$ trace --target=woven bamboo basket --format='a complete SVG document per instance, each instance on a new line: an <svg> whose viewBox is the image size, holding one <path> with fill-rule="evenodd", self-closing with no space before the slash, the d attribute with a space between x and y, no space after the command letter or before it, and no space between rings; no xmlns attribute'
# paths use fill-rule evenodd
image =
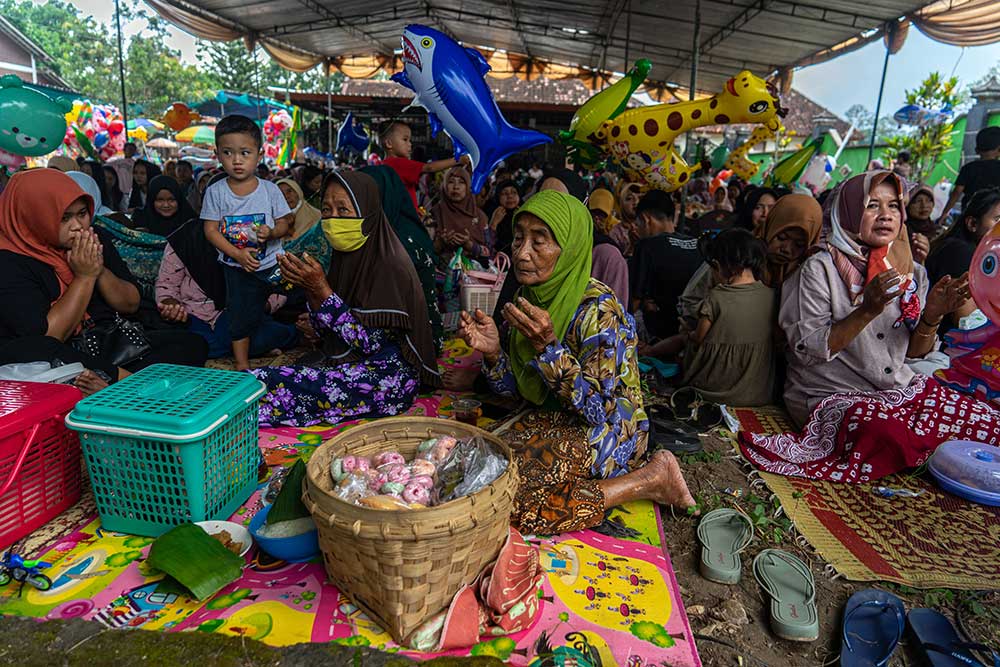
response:
<svg viewBox="0 0 1000 667"><path fill-rule="evenodd" d="M321 445L309 460L302 498L318 527L319 542L328 578L360 608L401 643L429 617L447 608L461 586L471 583L497 555L508 535L509 521L519 476L509 447L497 437L478 428L455 421L435 418L392 417L356 426ZM507 470L492 484L478 492L435 507L419 510L377 510L354 505L336 497L329 466L333 458L350 454L369 456L396 449L410 461L422 440L446 435L462 438L478 435L493 444L508 460Z"/></svg>

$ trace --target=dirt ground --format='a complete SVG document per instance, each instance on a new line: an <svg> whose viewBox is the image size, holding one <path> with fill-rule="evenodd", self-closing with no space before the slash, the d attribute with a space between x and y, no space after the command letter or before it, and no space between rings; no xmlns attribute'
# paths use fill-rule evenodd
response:
<svg viewBox="0 0 1000 667"><path fill-rule="evenodd" d="M899 596L908 607L934 607L964 628L973 640L1000 648L1000 593L941 590L919 591L891 584L848 582L823 571L826 563L795 541L796 533L784 515L775 518L776 508L766 487L751 489L728 441L718 436L708 436L704 453L681 458L684 473L703 512L722 506L738 505L751 514L761 504L771 519L743 555L743 577L740 585L728 586L707 581L698 574L700 547L695 534L696 520L686 516L673 516L664 511L664 529L668 547L703 662L708 667L735 665L767 665L771 667L812 667L836 663L840 649L840 627L844 603L854 591L870 587L881 588ZM775 547L789 550L809 564L816 582L821 637L811 644L780 640L769 630L767 601L753 577L750 564L760 550ZM920 665L920 661L905 641L890 665ZM738 500L724 493L726 488L742 490L743 496ZM740 608L745 609L746 623L741 625Z"/></svg>

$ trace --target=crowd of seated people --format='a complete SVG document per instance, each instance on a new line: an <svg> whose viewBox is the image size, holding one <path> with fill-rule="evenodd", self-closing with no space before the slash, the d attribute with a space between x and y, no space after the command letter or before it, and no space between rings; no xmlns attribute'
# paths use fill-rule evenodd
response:
<svg viewBox="0 0 1000 667"><path fill-rule="evenodd" d="M502 251L512 262L494 313L462 312L456 335L483 358L480 386L528 405L508 435L522 465L514 518L524 531L559 532L594 526L611 506L640 497L686 509L695 505L674 455L657 445L640 386L639 355L679 364L675 385L693 389L701 401L742 408L782 403L801 432L775 436L741 433L742 453L756 466L772 472L843 481L867 481L921 463L945 436L1000 442L1000 423L990 405L960 394L915 369L914 363L939 351L942 333L975 311L966 278L975 244L1000 220L1000 190L990 189L985 167L966 177L961 215L934 219L934 191L889 170L873 170L851 177L820 196L732 181L711 190L708 175L693 179L683 194L649 190L611 174L583 174L566 168L499 169L483 192L474 194L466 160L413 161L410 128L396 120L380 130L382 163L326 169L310 163L274 170L261 163L261 133L250 119L229 115L216 127L216 164L206 168L181 159L165 171L128 144L125 157L105 163L64 158L12 175L0 195L0 364L34 361L84 364L77 386L89 395L155 362L203 366L209 358L232 357L235 369L254 373L268 388L260 404L260 424L302 426L402 414L420 393L444 382L437 361L443 341L441 282L456 253L487 271ZM81 344L93 330L140 323L147 347L132 358ZM251 369L251 360L284 350L309 350L290 361ZM1000 149L999 133L987 132L979 146L987 158Z"/></svg>

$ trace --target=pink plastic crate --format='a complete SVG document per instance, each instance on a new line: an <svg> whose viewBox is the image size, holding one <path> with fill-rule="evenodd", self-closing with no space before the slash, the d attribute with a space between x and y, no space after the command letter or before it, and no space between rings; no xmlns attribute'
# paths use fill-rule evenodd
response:
<svg viewBox="0 0 1000 667"><path fill-rule="evenodd" d="M72 386L8 381L0 381L0 550L34 531L77 502L81 493L81 452L79 439L76 433L66 428L63 420L81 398L79 390Z"/></svg>

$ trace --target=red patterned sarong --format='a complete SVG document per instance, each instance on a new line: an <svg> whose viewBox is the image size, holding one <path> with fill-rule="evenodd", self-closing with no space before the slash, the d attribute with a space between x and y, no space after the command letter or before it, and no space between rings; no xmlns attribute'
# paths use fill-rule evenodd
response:
<svg viewBox="0 0 1000 667"><path fill-rule="evenodd" d="M970 440L993 445L1000 444L1000 413L988 404L944 386L929 377L919 375L904 389L869 393L835 394L822 401L814 410L801 434L789 433L770 436L741 432L739 438L741 452L755 467L775 474L850 483L871 482L904 469L920 466L941 443L951 440Z"/></svg>

